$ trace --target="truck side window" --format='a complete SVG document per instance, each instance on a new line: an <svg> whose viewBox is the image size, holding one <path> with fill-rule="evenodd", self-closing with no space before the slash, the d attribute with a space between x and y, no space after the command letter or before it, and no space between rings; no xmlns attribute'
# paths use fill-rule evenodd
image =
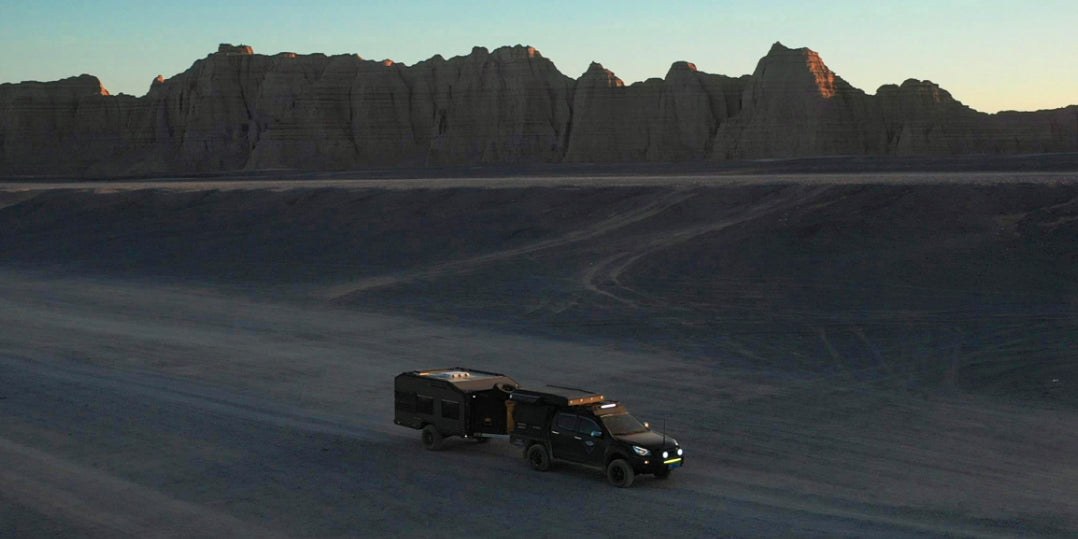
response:
<svg viewBox="0 0 1078 539"><path fill-rule="evenodd" d="M454 419L459 419L460 403L452 401L443 400L441 403L441 414L443 418Z"/></svg>
<svg viewBox="0 0 1078 539"><path fill-rule="evenodd" d="M563 431L571 432L576 430L578 420L578 416L565 413L559 413L555 420L555 427Z"/></svg>
<svg viewBox="0 0 1078 539"><path fill-rule="evenodd" d="M577 430L582 434L590 436L592 432L597 431L601 433L601 429L597 423L589 418L581 417L580 420L580 424Z"/></svg>
<svg viewBox="0 0 1078 539"><path fill-rule="evenodd" d="M428 396L418 395L416 397L416 413L432 415L434 414L433 398Z"/></svg>

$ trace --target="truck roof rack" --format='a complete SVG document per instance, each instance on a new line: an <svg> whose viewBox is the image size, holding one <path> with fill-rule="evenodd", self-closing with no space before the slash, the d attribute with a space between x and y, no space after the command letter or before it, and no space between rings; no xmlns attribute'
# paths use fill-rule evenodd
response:
<svg viewBox="0 0 1078 539"><path fill-rule="evenodd" d="M577 406L597 403L605 400L604 395L580 389L549 385L537 389L529 389L519 388L510 395L511 400L528 403L534 403L543 402L559 406Z"/></svg>

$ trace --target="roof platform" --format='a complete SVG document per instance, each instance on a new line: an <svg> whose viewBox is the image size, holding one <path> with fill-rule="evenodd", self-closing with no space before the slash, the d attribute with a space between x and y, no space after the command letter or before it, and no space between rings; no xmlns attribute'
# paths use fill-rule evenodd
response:
<svg viewBox="0 0 1078 539"><path fill-rule="evenodd" d="M518 389L509 396L511 400L527 403L537 403L542 402L559 406L579 406L599 403L605 400L604 395L582 389L551 385L547 385L537 389Z"/></svg>

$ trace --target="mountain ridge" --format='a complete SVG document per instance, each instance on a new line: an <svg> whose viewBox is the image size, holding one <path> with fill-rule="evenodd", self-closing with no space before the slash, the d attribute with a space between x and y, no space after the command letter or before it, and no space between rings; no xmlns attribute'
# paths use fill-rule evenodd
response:
<svg viewBox="0 0 1078 539"><path fill-rule="evenodd" d="M881 86L873 96L850 85L809 48L789 48L777 41L749 76L732 77L701 72L690 62L674 61L665 76L627 85L596 61L577 79L564 75L533 46L474 47L469 54L446 59L438 55L410 66L389 60L373 61L355 55L293 54L259 55L250 46L225 44L173 77L156 77L145 96L110 95L97 78L86 74L57 81L0 84L0 175L114 175L191 173L277 169L328 170L391 166L466 166L487 164L665 162L848 155L950 155L1064 152L1078 150L1078 106L1035 112L980 113L964 105L935 83L913 79Z"/></svg>

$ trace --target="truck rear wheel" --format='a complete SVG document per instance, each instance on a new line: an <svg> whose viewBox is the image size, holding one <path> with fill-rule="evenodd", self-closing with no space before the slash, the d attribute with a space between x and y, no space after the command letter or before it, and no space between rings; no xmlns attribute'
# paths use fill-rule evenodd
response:
<svg viewBox="0 0 1078 539"><path fill-rule="evenodd" d="M528 449L526 453L526 458L533 469L540 471L547 471L550 467L550 456L545 446L541 444L533 444Z"/></svg>
<svg viewBox="0 0 1078 539"><path fill-rule="evenodd" d="M606 469L607 480L613 485L620 488L630 487L634 479L634 473L632 467L623 459L618 458L609 463Z"/></svg>
<svg viewBox="0 0 1078 539"><path fill-rule="evenodd" d="M442 448L443 437L436 427L428 424L421 430L421 439L424 447L428 450L435 451Z"/></svg>

